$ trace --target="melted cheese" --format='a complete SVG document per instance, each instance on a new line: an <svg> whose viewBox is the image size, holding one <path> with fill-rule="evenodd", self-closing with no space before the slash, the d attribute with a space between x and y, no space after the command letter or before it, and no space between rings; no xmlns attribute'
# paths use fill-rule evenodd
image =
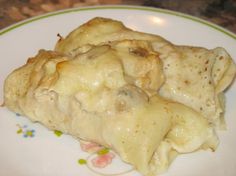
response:
<svg viewBox="0 0 236 176"><path fill-rule="evenodd" d="M230 84L232 81L236 72L236 67L228 53L222 48L217 48L210 50L204 48L188 46L179 46L171 44L170 42L157 35L154 35L138 32L125 27L121 22L104 18L95 18L71 32L68 36L57 43L55 50L67 53L72 53L77 49L86 44L90 44L95 45L109 43L116 41L121 41L129 39L132 40L142 40L149 41L162 60L164 73L166 80L159 93L163 96L167 98L184 104L192 108L200 113L212 123L214 123L217 127L222 126L222 115L224 112L224 104L222 100L223 94L221 94Z"/></svg>

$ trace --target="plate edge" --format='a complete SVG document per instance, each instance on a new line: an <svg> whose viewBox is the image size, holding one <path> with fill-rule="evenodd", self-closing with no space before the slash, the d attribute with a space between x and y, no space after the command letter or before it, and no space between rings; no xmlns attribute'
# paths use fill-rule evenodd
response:
<svg viewBox="0 0 236 176"><path fill-rule="evenodd" d="M70 13L76 13L81 11L98 10L109 10L113 9L114 10L137 10L153 12L162 13L179 17L193 21L209 27L217 31L222 33L235 40L236 40L236 34L218 25L200 18L194 16L179 12L165 9L151 7L143 6L123 5L100 5L96 6L88 6L76 8L72 8L60 10L48 13L30 18L11 25L9 27L3 28L0 32L0 37L5 34L27 24L32 23L32 22L47 18L54 16Z"/></svg>

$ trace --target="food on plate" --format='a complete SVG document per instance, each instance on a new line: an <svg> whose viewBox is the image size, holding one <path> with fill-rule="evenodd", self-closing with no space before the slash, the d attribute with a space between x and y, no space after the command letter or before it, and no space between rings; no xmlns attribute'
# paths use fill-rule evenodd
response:
<svg viewBox="0 0 236 176"><path fill-rule="evenodd" d="M114 20L102 18L94 18L73 31L65 38L61 37L53 51L45 50L40 50L36 56L28 59L27 63L10 74L5 81L4 88L4 97L5 105L11 110L26 116L35 122L40 122L50 129L64 132L84 141L90 141L112 149L126 162L131 164L143 175L151 176L165 171L176 156L180 154L193 152L202 149L208 149L215 150L219 142L216 133L216 129L224 125L223 119L224 105L223 91L232 83L236 71L235 65L227 52L222 47L210 50L198 47L182 46L175 45L159 36L133 31L127 28L120 22Z"/></svg>
<svg viewBox="0 0 236 176"><path fill-rule="evenodd" d="M219 47L211 50L202 47L182 46L175 45L160 36L134 31L124 26L121 22L104 18L95 18L84 24L70 33L66 38L61 38L56 45L55 50L60 52L73 54L72 53L82 46L89 44L92 45L99 45L109 43L113 41L120 41L128 39L131 40L142 40L149 41L153 48L158 54L163 64L163 70L166 80L159 92L160 95L165 97L174 101L180 102L192 108L200 113L212 123L219 127L224 127L224 124L222 115L224 112L224 100L222 92L229 86L233 79L235 74L235 65L232 59L224 49Z"/></svg>

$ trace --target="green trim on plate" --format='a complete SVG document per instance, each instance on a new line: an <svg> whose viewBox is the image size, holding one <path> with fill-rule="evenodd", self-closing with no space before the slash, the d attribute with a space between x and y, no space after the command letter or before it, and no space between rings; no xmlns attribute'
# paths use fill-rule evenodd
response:
<svg viewBox="0 0 236 176"><path fill-rule="evenodd" d="M125 9L123 10L141 10L146 11L157 12L171 15L180 17L196 22L200 23L218 31L223 33L228 36L236 40L236 34L233 33L219 26L207 21L203 20L199 18L195 17L185 14L178 12L163 9L146 7L136 6L95 6L93 7L77 8L65 10L49 13L45 15L32 18L28 20L23 21L9 27L1 31L0 32L0 36L8 32L27 24L36 21L53 16L70 13L83 11L96 10L110 10L114 9L119 10Z"/></svg>

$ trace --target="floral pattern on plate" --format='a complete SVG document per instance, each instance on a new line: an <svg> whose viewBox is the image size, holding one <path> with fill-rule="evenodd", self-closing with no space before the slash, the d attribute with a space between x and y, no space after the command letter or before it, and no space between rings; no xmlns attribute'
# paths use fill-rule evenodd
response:
<svg viewBox="0 0 236 176"><path fill-rule="evenodd" d="M62 132L58 130L55 130L53 131L54 133L57 137L61 137L61 136L63 133Z"/></svg>
<svg viewBox="0 0 236 176"><path fill-rule="evenodd" d="M86 152L88 152L88 155L86 159L82 158L79 159L78 162L79 165L84 165L88 167L91 171L97 174L102 175L112 176L117 175L123 175L132 171L133 171L133 167L129 165L124 163L115 152L107 148L105 148L95 143L89 142L81 141L80 146L81 144L81 149Z"/></svg>
<svg viewBox="0 0 236 176"><path fill-rule="evenodd" d="M86 152L86 156L77 160L78 165L85 166L91 171L96 174L106 176L117 176L121 175L124 176L128 173L129 173L133 170L132 166L129 165L124 163L119 157L116 153L109 149L95 143L86 141L80 140L80 147L82 151ZM28 123L26 124L24 123L20 124L20 123L16 125L19 129L15 132L19 135L20 135L25 138L33 138L35 135L36 130L32 129L32 124ZM64 134L62 132L58 130L54 130L53 133L56 137L60 137ZM21 116L20 114L16 114L16 116Z"/></svg>
<svg viewBox="0 0 236 176"><path fill-rule="evenodd" d="M19 124L17 124L18 130L16 132L17 134L21 134L24 138L31 138L35 136L35 130L28 127L28 125L23 125L23 126Z"/></svg>

